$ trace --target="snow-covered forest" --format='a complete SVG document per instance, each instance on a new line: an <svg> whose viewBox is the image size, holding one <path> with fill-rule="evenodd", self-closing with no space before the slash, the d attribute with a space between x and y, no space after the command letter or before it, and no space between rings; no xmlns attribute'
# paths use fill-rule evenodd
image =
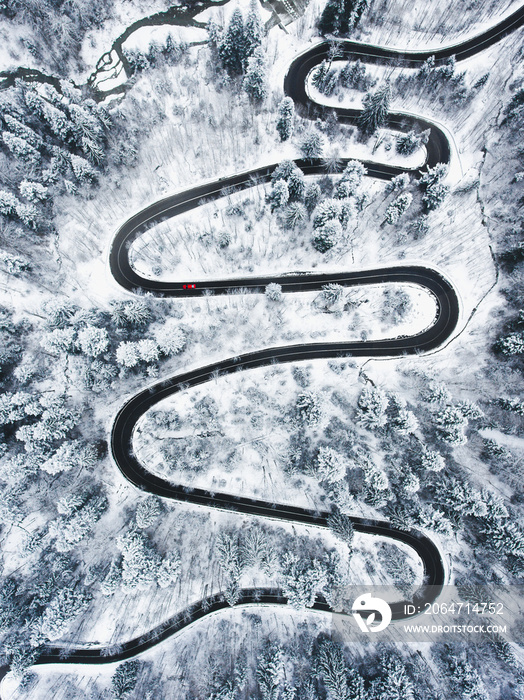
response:
<svg viewBox="0 0 524 700"><path fill-rule="evenodd" d="M524 344L522 206L524 107L524 28L518 0L449 3L427 0L422 11L410 0L155 0L146 6L137 0L0 0L0 526L0 698L97 698L274 700L515 699L524 698L524 620L500 618L510 631L469 637L451 633L426 643L391 641L403 621L394 619L385 638L341 633L336 612L352 621L353 586L393 590L391 604L410 599L428 583L428 563L412 541L432 544L445 584L456 586L462 607L483 603L489 586L517 590L523 574ZM396 281L377 269L433 269L457 296L457 324L427 351L415 341L437 326L445 308L439 294L415 279ZM131 442L121 447L112 428L125 403L144 393L144 408L133 424ZM124 285L112 266L115 240L126 225L156 207L120 246L133 280ZM426 52L423 58L370 56L371 47ZM294 289L292 275L329 276L329 282ZM285 353L330 346L339 351L289 360ZM462 43L489 34L482 47L461 55ZM266 351L269 359L249 367L245 356ZM363 271L375 279L352 284L345 275ZM135 481L122 466L123 461L141 466ZM475 613L466 622L492 623L495 619ZM292 68L304 83L287 83ZM488 34L509 17L509 28ZM262 515L244 504L255 498Z"/></svg>

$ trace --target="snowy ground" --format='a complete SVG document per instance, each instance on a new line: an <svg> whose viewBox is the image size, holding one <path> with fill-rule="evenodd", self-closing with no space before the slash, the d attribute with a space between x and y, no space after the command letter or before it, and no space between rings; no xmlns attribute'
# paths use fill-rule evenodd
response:
<svg viewBox="0 0 524 700"><path fill-rule="evenodd" d="M332 362L330 371L322 360L299 366L308 379L307 388L297 385L290 366L276 366L269 369L260 369L220 378L204 388L182 392L158 404L138 422L133 446L137 456L147 469L176 483L266 500L277 503L287 503L313 509L327 508L326 495L316 476L289 473L289 439L291 428L289 413L298 395L305 391L313 391L322 397L324 416L320 424L308 432L315 441L333 418L345 422L352 417L349 406L355 406L363 385L350 361ZM205 433L206 429L215 434L199 443L200 449L209 451L204 459L196 458L183 470L177 464L187 464L186 444L191 451L191 439ZM200 426L197 406L202 399L215 401L217 411L216 418ZM179 428L160 428L150 416L157 411L172 419L175 413L180 420ZM374 510L357 502L349 512L354 515L372 516ZM363 442L369 441L369 434L352 424ZM348 458L348 479L353 466ZM336 375L338 389L331 388Z"/></svg>
<svg viewBox="0 0 524 700"><path fill-rule="evenodd" d="M454 191L441 209L430 215L431 231L424 239L398 241L397 230L380 227L388 201L381 184L368 184L373 199L351 232L351 249L325 261L307 244L292 253L284 251L277 267L270 257L278 249L274 238L252 238L253 262L238 256L247 232L237 225L235 254L228 259L214 249L203 253L194 240L211 204L199 210L198 221L188 221L172 257L157 248L162 238L140 240L149 257L135 258L137 268L151 275L160 255L165 278L205 278L249 272L283 272L298 269L358 269L385 263L415 262L439 266L455 283L462 301L462 327L480 303L465 332L449 347L428 357L359 363L343 375L335 374L325 362L312 363L312 384L329 399L336 386L353 407L362 385L357 378L361 364L378 386L410 398L410 383L400 372L411 367L448 383L454 394L475 399L481 368L490 361L487 342L501 298L494 292L484 299L496 276L476 189L460 191L462 185L480 176L489 190L489 173L484 177L482 156L486 125L499 115L501 86L507 86L520 39L514 36L466 64L469 85L490 69L489 83L471 104L448 115L427 95L410 97L392 106L436 118L455 136L462 172L454 170L448 179ZM280 145L275 132L275 107L281 97L282 77L294 53L309 46L313 1L304 19L288 27L289 34L273 29L270 39L273 93L266 108L257 113L244 101L204 83L206 54L203 48L191 49L189 64L142 76L125 99L143 119L144 137L136 168L103 176L100 188L91 201L64 196L58 204L57 286L75 301L107 307L111 299L128 297L113 283L107 268L107 254L114 231L132 213L156 199L204 180L298 155L297 141ZM286 476L280 456L287 439L283 428L274 429L292 391L299 391L288 368L273 368L222 379L178 397L164 408L182 413L203 396L213 396L219 405L226 434L237 454L233 463L217 449L206 472L181 474L162 465L160 448L165 440L179 438L145 430L146 416L135 446L146 465L178 481L189 479L193 485L311 506L322 505L323 492L312 476ZM193 335L194 345L161 368L166 375L222 357L281 343L356 337L384 337L425 327L434 312L431 300L409 288L412 310L401 324L382 319L384 288L355 292L362 304L349 312L321 313L309 295L289 295L278 309L270 307L262 296L237 296L165 302L166 315L176 312ZM183 576L173 589L119 593L113 598L96 597L83 619L71 633L70 639L113 643L140 634L191 602L221 587L221 575L212 552L217 532L224 527L241 528L249 519L174 505L150 533L162 553L180 547L183 557ZM256 607L252 612L232 611L202 622L144 656L167 681L166 697L185 698L187 666L220 649L219 632L225 628L233 646L250 634L286 639L300 623L328 631L329 617ZM450 37L476 33L487 23L495 2L476 3L474 26L468 9L458 15L449 4L428 0L424 13L414 13L410 2L374 3L375 19L359 38L393 46L426 46L428 41L448 43ZM104 519L84 566L106 563L116 534L125 527L139 496L107 459L104 464L112 514ZM35 669L40 681L32 696L60 700L88 696L96 684L106 688L114 668L62 667ZM378 555L378 538L358 536L349 573L357 583L383 583L389 581ZM119 21L90 36L83 52L86 63L95 62L129 20L140 17L144 9L124 3ZM240 409L247 387L261 387L273 401L260 428L246 424L250 414L236 424L234 401ZM127 395L145 387L145 377L129 376L116 392L92 402L95 414L110 429L112 419ZM486 484L509 499L512 491L464 446L453 454L479 487ZM3 280L9 305L38 314L41 302L55 290L29 288L26 281ZM344 156L390 160L393 150L372 152L374 142L358 148L353 136L341 135L332 148ZM473 553L459 541L444 547L466 572ZM482 431L521 453L521 439L495 431ZM5 544L12 568L20 562L16 554L18 532L13 531ZM14 700L25 697L7 677L1 695ZM519 2L498 3L497 18L519 6ZM319 537L318 530L297 527L298 534ZM358 515L374 516L373 509L359 504ZM325 546L334 546L328 534L324 535ZM410 561L420 577L420 562ZM160 4L147 7L148 13L162 8ZM7 65L22 56L14 52ZM412 207L420 214L420 201Z"/></svg>

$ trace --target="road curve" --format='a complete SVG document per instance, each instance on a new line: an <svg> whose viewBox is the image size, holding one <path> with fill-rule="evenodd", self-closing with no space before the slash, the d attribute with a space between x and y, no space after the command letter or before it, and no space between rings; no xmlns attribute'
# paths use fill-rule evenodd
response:
<svg viewBox="0 0 524 700"><path fill-rule="evenodd" d="M329 512L317 512L297 507L175 485L149 472L135 457L132 446L133 431L139 418L150 408L163 399L183 389L204 383L220 374L267 365L272 363L345 356L372 357L392 357L438 349L451 335L458 321L459 307L456 292L448 281L433 268L408 265L364 271L318 274L297 274L201 282L193 289L184 289L182 283L146 279L138 275L129 264L129 245L150 225L197 207L203 200L221 197L225 187L244 189L253 186L258 181L268 181L276 165L272 165L205 184L159 201L130 218L117 232L110 253L110 266L115 279L129 291L145 290L161 296L189 297L206 293L223 294L234 288L258 293L270 282L280 283L284 293L316 290L333 281L344 286L366 285L388 282L417 284L430 292L437 301L437 312L433 325L421 333L407 337L383 340L309 344L271 348L230 358L168 378L144 390L127 401L116 416L111 433L111 451L116 463L126 478L138 488L160 496L194 504L285 521L320 527L328 527ZM209 614L230 607L221 592L199 601L142 636L124 643L115 650L85 646L74 649L46 646L35 663L108 663L133 657ZM366 62L384 62L395 61L414 67L433 54L439 63L454 54L459 61L467 58L490 46L524 23L524 6L487 31L465 42L433 51L415 52L399 51L347 41L340 42L344 58L359 57ZM415 596L417 603L431 602L439 595L445 578L444 564L436 545L423 533L403 531L386 522L352 517L355 531L391 537L412 547L424 562L425 582ZM328 44L322 43L298 57L291 65L285 81L285 92L310 115L317 106L307 95L305 83L309 71L326 57ZM417 121L417 125L431 130L425 165L431 167L438 162L449 163L450 149L445 135L434 123ZM288 604L278 589L242 589L238 605ZM365 163L370 177L388 179L406 170L376 163ZM411 126L406 115L391 114L388 126L403 130ZM309 175L321 172L321 162L295 161ZM405 619L404 601L392 604L393 620ZM337 109L340 120L354 121L359 111ZM333 612L326 600L319 596L312 610ZM416 176L421 173L419 168L412 171Z"/></svg>

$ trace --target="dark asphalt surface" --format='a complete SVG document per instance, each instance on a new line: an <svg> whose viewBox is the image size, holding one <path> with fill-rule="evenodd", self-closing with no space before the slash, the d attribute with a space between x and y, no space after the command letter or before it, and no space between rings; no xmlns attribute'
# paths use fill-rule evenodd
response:
<svg viewBox="0 0 524 700"><path fill-rule="evenodd" d="M277 281L286 293L321 289L324 284L336 282L344 286L365 285L384 282L413 283L427 289L437 300L437 317L430 328L414 336L370 342L322 343L271 348L230 358L168 378L140 392L124 405L114 421L111 438L112 456L125 477L139 489L164 497L198 505L319 527L326 527L329 513L310 510L172 484L148 472L132 453L132 434L138 419L156 403L184 388L202 384L219 374L268 365L274 362L289 362L318 358L349 357L392 357L438 349L451 335L458 321L459 307L457 296L451 284L434 269L410 265L349 273L299 274L200 282L195 289L183 289L182 284L193 280L170 283L148 280L137 275L129 266L128 245L150 225L197 207L203 199L220 198L222 188L231 187L245 189L270 178L274 165L196 187L159 201L130 218L116 234L110 255L110 266L115 279L129 291L145 290L161 296L198 296L208 291L221 295L234 288L260 294L268 283ZM209 614L230 607L219 592L198 602L139 638L128 641L115 651L101 648L77 647L65 658L60 647L45 647L37 663L108 663L133 657ZM359 57L367 63L392 61L416 66L433 54L439 63L454 54L459 61L472 56L495 43L524 23L524 6L505 20L478 36L465 42L435 51L402 52L347 41L341 42L345 57ZM411 546L424 562L425 584L416 595L417 603L430 602L437 598L444 582L445 569L439 552L433 541L421 533L399 530L387 522L352 517L355 531L390 537ZM326 56L327 44L323 43L303 54L292 63L285 82L285 90L310 117L316 108L305 93L305 79L309 71ZM417 119L419 127L431 129L426 165L449 162L450 154L449 144L443 132L430 122ZM277 589L243 589L238 605L288 603ZM406 170L385 165L366 163L369 177L388 179ZM402 130L410 128L409 117L391 114L389 125ZM321 163L296 162L308 174L321 173ZM341 120L353 121L359 111L336 109ZM404 619L403 602L392 605L394 620ZM313 610L332 612L324 599L319 596ZM416 177L421 169L412 170Z"/></svg>

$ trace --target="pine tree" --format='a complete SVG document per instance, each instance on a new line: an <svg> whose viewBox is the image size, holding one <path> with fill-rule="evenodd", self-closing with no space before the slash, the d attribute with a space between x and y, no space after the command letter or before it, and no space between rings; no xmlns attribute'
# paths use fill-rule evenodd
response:
<svg viewBox="0 0 524 700"><path fill-rule="evenodd" d="M418 428L418 420L412 411L410 411L404 407L400 407L391 421L391 428L402 435L407 435L415 433Z"/></svg>
<svg viewBox="0 0 524 700"><path fill-rule="evenodd" d="M112 305L112 318L114 322L118 327L127 328L144 328L148 324L152 317L151 312L147 304L144 300L138 299L133 301L123 302L117 302Z"/></svg>
<svg viewBox="0 0 524 700"><path fill-rule="evenodd" d="M344 288L340 285L335 283L330 283L322 287L321 298L326 307L328 308L332 307L337 304L342 300Z"/></svg>
<svg viewBox="0 0 524 700"><path fill-rule="evenodd" d="M287 180L290 201L302 201L304 197L306 186L303 172L296 166L290 174Z"/></svg>
<svg viewBox="0 0 524 700"><path fill-rule="evenodd" d="M418 134L412 130L404 134L398 135L396 142L396 152L402 155L409 155L415 152L422 145L426 145L429 139L430 133L430 129Z"/></svg>
<svg viewBox="0 0 524 700"><path fill-rule="evenodd" d="M281 302L283 299L282 286L276 283L271 283L265 287L265 295L268 300L272 302Z"/></svg>
<svg viewBox="0 0 524 700"><path fill-rule="evenodd" d="M370 700L370 696L365 687L364 680L357 671L353 669L349 669L347 675L347 686L348 684L347 700Z"/></svg>
<svg viewBox="0 0 524 700"><path fill-rule="evenodd" d="M105 156L103 148L99 142L94 140L87 137L82 137L81 139L80 146L86 157L91 163L95 165L99 165L103 161Z"/></svg>
<svg viewBox="0 0 524 700"><path fill-rule="evenodd" d="M46 352L53 354L73 353L77 349L76 338L76 331L72 328L57 328L52 331L44 334L39 342Z"/></svg>
<svg viewBox="0 0 524 700"><path fill-rule="evenodd" d="M243 83L243 88L252 102L259 103L263 101L267 96L268 91L267 84L267 71L265 58L261 48L256 48L252 56L248 57L246 72Z"/></svg>
<svg viewBox="0 0 524 700"><path fill-rule="evenodd" d="M435 71L436 77L444 81L449 81L454 76L456 68L456 57L453 55L448 58L443 66L439 66Z"/></svg>
<svg viewBox="0 0 524 700"><path fill-rule="evenodd" d="M316 393L307 391L298 395L296 402L296 409L297 415L301 421L310 425L315 425L321 420L323 413L322 404L320 398Z"/></svg>
<svg viewBox="0 0 524 700"><path fill-rule="evenodd" d="M321 136L318 132L314 131L304 137L300 145L302 156L305 160L313 161L322 157L323 149L323 141Z"/></svg>
<svg viewBox="0 0 524 700"><path fill-rule="evenodd" d="M408 473L403 476L402 482L402 488L406 494L411 495L419 491L420 487L420 481L417 475L412 473Z"/></svg>
<svg viewBox="0 0 524 700"><path fill-rule="evenodd" d="M42 144L42 140L33 129L24 124L16 118L10 115L6 114L3 117L9 131L28 142L33 147L38 150Z"/></svg>
<svg viewBox="0 0 524 700"><path fill-rule="evenodd" d="M142 529L151 526L161 513L161 505L159 499L154 496L148 496L145 500L140 502L137 506L135 517L136 526Z"/></svg>
<svg viewBox="0 0 524 700"><path fill-rule="evenodd" d="M291 606L298 610L313 606L317 595L323 591L327 584L327 572L325 567L319 560L308 557L300 557L293 552L285 552L281 559L281 588Z"/></svg>
<svg viewBox="0 0 524 700"><path fill-rule="evenodd" d="M400 218L407 210L411 205L413 197L411 193L402 193L390 204L385 213L385 221L389 224L396 224Z"/></svg>
<svg viewBox="0 0 524 700"><path fill-rule="evenodd" d="M154 340L148 339L143 339L138 341L136 345L138 355L141 361L149 363L156 362L160 355L160 348Z"/></svg>
<svg viewBox="0 0 524 700"><path fill-rule="evenodd" d="M160 588L166 588L174 583L178 580L181 567L180 556L177 554L163 559L157 572L157 583Z"/></svg>
<svg viewBox="0 0 524 700"><path fill-rule="evenodd" d="M374 93L368 92L363 100L364 108L358 120L358 126L363 135L370 136L375 133L377 129L381 127L386 123L391 95L391 87L389 81L386 81L383 86L376 90Z"/></svg>
<svg viewBox="0 0 524 700"><path fill-rule="evenodd" d="M325 92L324 91L329 74L329 66L328 62L325 58L313 72L311 79L312 84L321 92Z"/></svg>
<svg viewBox="0 0 524 700"><path fill-rule="evenodd" d="M318 23L318 27L321 33L325 34L329 33L337 35L341 34L341 29L344 18L346 4L346 0L328 0L328 1L323 11Z"/></svg>
<svg viewBox="0 0 524 700"><path fill-rule="evenodd" d="M51 535L56 537L55 546L58 552L66 552L71 550L75 546L90 532L105 510L107 506L107 502L105 498L100 496L94 496L85 503L82 507L75 511L68 517L63 516L54 521L50 524L49 531Z"/></svg>
<svg viewBox="0 0 524 700"><path fill-rule="evenodd" d="M354 536L354 529L352 520L347 516L337 510L330 515L328 519L328 524L331 531L340 538L351 548Z"/></svg>
<svg viewBox="0 0 524 700"><path fill-rule="evenodd" d="M180 353L184 348L186 344L186 336L183 330L179 327L174 319L166 321L164 325L154 331L154 337L162 353L168 356Z"/></svg>
<svg viewBox="0 0 524 700"><path fill-rule="evenodd" d="M354 62L348 61L340 73L340 81L343 86L347 88L352 88L361 91L366 91L372 86L373 82L367 75L366 68L364 64L358 59Z"/></svg>
<svg viewBox="0 0 524 700"><path fill-rule="evenodd" d="M386 412L389 402L387 395L377 388L366 386L361 393L358 400L357 409L356 420L364 425L368 428L372 428L379 427L385 424L386 420Z"/></svg>
<svg viewBox="0 0 524 700"><path fill-rule="evenodd" d="M508 399L504 398L497 399L497 404L504 410L516 413L520 416L524 416L524 401L522 401L517 398Z"/></svg>
<svg viewBox="0 0 524 700"><path fill-rule="evenodd" d="M344 478L347 468L347 464L342 455L334 449L327 446L321 446L318 450L316 458L315 469L319 477L322 481L335 482Z"/></svg>
<svg viewBox="0 0 524 700"><path fill-rule="evenodd" d="M460 697L465 700L489 700L489 695L477 670L466 660L456 656L452 655L449 660L450 673L454 691L460 694Z"/></svg>
<svg viewBox="0 0 524 700"><path fill-rule="evenodd" d="M261 47L264 31L258 5L258 0L251 0L250 9L247 16L244 33L246 46L246 54L248 57L254 55L255 51Z"/></svg>
<svg viewBox="0 0 524 700"><path fill-rule="evenodd" d="M361 187L363 177L368 173L365 167L360 161L352 160L347 165L335 189L334 197L337 199L342 199L357 195Z"/></svg>
<svg viewBox="0 0 524 700"><path fill-rule="evenodd" d="M294 118L294 103L290 97L285 97L280 103L278 109L278 120L276 126L277 131L279 134L281 141L285 141L289 139L292 134Z"/></svg>
<svg viewBox="0 0 524 700"><path fill-rule="evenodd" d="M71 165L76 178L81 183L91 183L95 181L97 177L97 173L91 164L83 157L71 154L70 159Z"/></svg>
<svg viewBox="0 0 524 700"><path fill-rule="evenodd" d="M423 64L417 73L417 79L421 81L427 81L432 75L435 69L435 56L430 56Z"/></svg>
<svg viewBox="0 0 524 700"><path fill-rule="evenodd" d="M1 132L3 141L7 147L15 157L31 166L38 165L41 159L40 153L27 141L23 137L16 136L8 131Z"/></svg>
<svg viewBox="0 0 524 700"><path fill-rule="evenodd" d="M78 145L82 142L82 137L86 137L95 142L99 142L103 135L103 130L99 120L90 112L80 105L71 103L67 107L72 123Z"/></svg>
<svg viewBox="0 0 524 700"><path fill-rule="evenodd" d="M294 161L288 159L280 162L271 175L273 185L277 180L283 180L287 182L293 172L298 169Z"/></svg>
<svg viewBox="0 0 524 700"><path fill-rule="evenodd" d="M423 400L430 403L434 403L443 404L451 402L452 398L451 394L444 384L439 384L434 382L430 382L429 387L423 391L422 396Z"/></svg>
<svg viewBox="0 0 524 700"><path fill-rule="evenodd" d="M524 332L521 332L513 334L500 338L497 342L497 349L503 354L508 356L524 354Z"/></svg>
<svg viewBox="0 0 524 700"><path fill-rule="evenodd" d="M386 188L386 192L401 192L405 190L409 186L410 182L410 177L408 173L403 173L394 177L387 183Z"/></svg>
<svg viewBox="0 0 524 700"><path fill-rule="evenodd" d="M404 665L400 659L393 655L388 655L382 661L382 678L374 682L372 688L373 697L379 700L414 700L415 696L413 684L407 673Z"/></svg>
<svg viewBox="0 0 524 700"><path fill-rule="evenodd" d="M281 180L285 181L288 187L289 197L291 201L298 201L303 200L306 186L305 185L304 174L300 168L291 160L284 160L276 167L272 174L272 183L274 186L277 181Z"/></svg>
<svg viewBox="0 0 524 700"><path fill-rule="evenodd" d="M327 223L334 220L339 220L341 213L341 203L334 199L327 199L319 203L314 213L313 220L313 228L317 229L324 226Z"/></svg>
<svg viewBox="0 0 524 700"><path fill-rule="evenodd" d="M46 200L48 197L48 188L40 183L27 180L22 180L19 186L19 190L20 194L23 198L28 199L33 202Z"/></svg>
<svg viewBox="0 0 524 700"><path fill-rule="evenodd" d="M338 36L348 33L350 29L356 26L368 4L369 0L328 0L320 18L318 24L319 29L322 34L333 34Z"/></svg>
<svg viewBox="0 0 524 700"><path fill-rule="evenodd" d="M7 273L7 274L16 276L23 272L32 270L31 264L25 257L11 255L11 254L4 251L0 251L0 269Z"/></svg>
<svg viewBox="0 0 524 700"><path fill-rule="evenodd" d="M428 448L424 445L422 449L421 458L421 467L430 471L439 472L443 470L445 466L445 461L443 457L437 452Z"/></svg>
<svg viewBox="0 0 524 700"><path fill-rule="evenodd" d="M376 507L383 507L391 495L389 491L389 483L386 473L374 466L367 466L364 470L364 478L366 490L365 495L365 499L367 503Z"/></svg>
<svg viewBox="0 0 524 700"><path fill-rule="evenodd" d="M109 337L106 329L88 325L78 332L78 343L83 353L91 357L96 357L105 352L109 346Z"/></svg>
<svg viewBox="0 0 524 700"><path fill-rule="evenodd" d="M290 230L304 226L307 222L308 217L306 208L302 203L294 201L290 203L286 208L284 214L284 224L285 228Z"/></svg>
<svg viewBox="0 0 524 700"><path fill-rule="evenodd" d="M312 243L314 248L321 253L325 253L336 245L341 238L342 232L342 226L338 220L330 220L320 227L315 227Z"/></svg>
<svg viewBox="0 0 524 700"><path fill-rule="evenodd" d="M41 222L38 209L33 204L19 203L16 209L16 213L18 217L25 225L34 230L36 230Z"/></svg>
<svg viewBox="0 0 524 700"><path fill-rule="evenodd" d="M444 200L450 188L442 184L441 181L447 173L447 166L442 163L438 163L434 168L430 169L419 178L419 183L424 193L422 198L425 208L429 211L437 208Z"/></svg>
<svg viewBox="0 0 524 700"><path fill-rule="evenodd" d="M256 676L262 700L277 700L279 693L280 684L284 668L284 659L281 647L267 643L265 647L258 659L258 664Z"/></svg>
<svg viewBox="0 0 524 700"><path fill-rule="evenodd" d="M429 169L420 177L419 182L422 188L426 188L432 185L440 183L443 178L447 175L448 170L448 166L443 163L437 163L434 167Z"/></svg>
<svg viewBox="0 0 524 700"><path fill-rule="evenodd" d="M323 640L320 644L314 659L316 672L321 677L328 692L328 696L329 700L348 700L348 669L340 646L336 643L330 640Z"/></svg>
<svg viewBox="0 0 524 700"><path fill-rule="evenodd" d="M100 584L100 588L102 595L108 597L114 594L121 584L122 579L120 563L114 559L111 563L110 568L107 574Z"/></svg>
<svg viewBox="0 0 524 700"><path fill-rule="evenodd" d="M63 110L51 104L46 100L38 96L35 101L30 98L31 92L27 92L26 101L29 107L31 102L40 115L47 123L53 134L65 144L72 133L72 124L70 120Z"/></svg>
<svg viewBox="0 0 524 700"><path fill-rule="evenodd" d="M242 542L242 559L245 563L246 567L256 566L260 566L266 569L274 564L275 553L265 531L259 526L253 526L245 532Z"/></svg>
<svg viewBox="0 0 524 700"><path fill-rule="evenodd" d="M41 464L41 468L49 474L54 474L71 470L72 468L83 469L90 469L96 464L97 458L97 453L96 448L92 445L88 445L79 440L64 443L52 456Z"/></svg>
<svg viewBox="0 0 524 700"><path fill-rule="evenodd" d="M289 199L289 189L286 181L280 179L273 182L273 185L271 191L267 196L267 200L270 204L272 212L285 206Z"/></svg>
<svg viewBox="0 0 524 700"><path fill-rule="evenodd" d="M370 0L354 0L352 10L350 17L349 23L349 27L355 27L360 20L364 12L367 8Z"/></svg>
<svg viewBox="0 0 524 700"><path fill-rule="evenodd" d="M467 439L464 431L467 425L467 420L456 406L445 406L436 412L434 418L434 422L442 438L447 442L453 445L457 445L464 444Z"/></svg>
<svg viewBox="0 0 524 700"><path fill-rule="evenodd" d="M38 625L38 630L45 639L52 641L56 640L63 636L70 628L75 618L85 611L89 603L89 597L80 591L63 588L51 601L44 611Z"/></svg>
<svg viewBox="0 0 524 700"><path fill-rule="evenodd" d="M218 560L221 568L228 582L237 582L241 576L242 570L241 550L239 541L237 536L227 533L222 532L217 539L216 548L217 546Z"/></svg>
<svg viewBox="0 0 524 700"><path fill-rule="evenodd" d="M117 545L123 555L122 564L122 589L127 592L135 589L146 590L155 584L161 564L161 558L147 538L135 528L131 528L128 532L117 539Z"/></svg>
<svg viewBox="0 0 524 700"><path fill-rule="evenodd" d="M116 358L117 362L127 368L133 368L138 364L140 359L138 352L137 343L130 341L123 341L118 346L116 350Z"/></svg>
<svg viewBox="0 0 524 700"><path fill-rule="evenodd" d="M248 47L247 45L242 14L238 7L233 12L226 30L219 45L219 56L222 62L223 67L231 76L242 75L245 63L248 57Z"/></svg>
<svg viewBox="0 0 524 700"><path fill-rule="evenodd" d="M10 192L4 190L0 190L0 214L3 214L5 216L12 216L16 214L16 211L20 203L18 199Z"/></svg>
<svg viewBox="0 0 524 700"><path fill-rule="evenodd" d="M319 185L316 183L310 183L306 188L304 195L304 203L307 211L310 216L317 206L321 198L321 191Z"/></svg>
<svg viewBox="0 0 524 700"><path fill-rule="evenodd" d="M31 396L29 392L22 391L14 393L6 392L0 394L0 425L4 425L18 421L30 416L36 416L41 414L43 409L38 400L35 396Z"/></svg>
<svg viewBox="0 0 524 700"><path fill-rule="evenodd" d="M440 183L428 186L422 197L422 199L424 206L427 211L431 211L438 208L444 201L449 191L449 187Z"/></svg>

